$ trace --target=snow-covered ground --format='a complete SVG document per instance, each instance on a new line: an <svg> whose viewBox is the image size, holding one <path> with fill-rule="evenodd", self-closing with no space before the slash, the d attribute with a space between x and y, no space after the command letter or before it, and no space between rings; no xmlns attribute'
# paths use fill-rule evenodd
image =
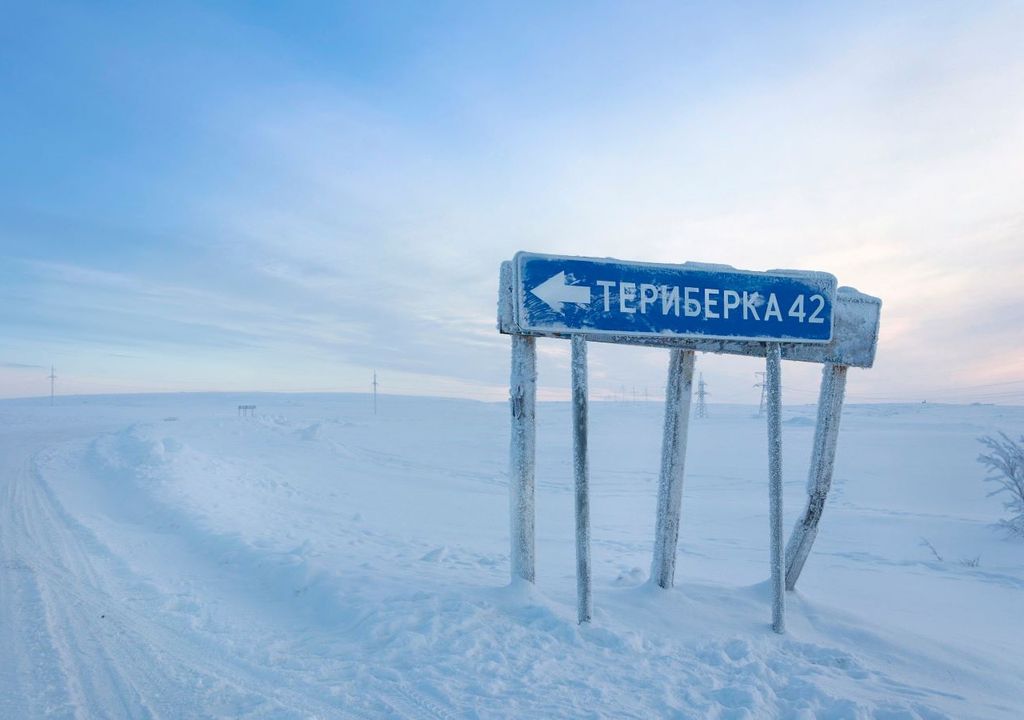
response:
<svg viewBox="0 0 1024 720"><path fill-rule="evenodd" d="M376 417L364 395L172 395L75 398L0 402L0 717L474 718L478 717L891 718L1020 718L1024 712L1024 543L1007 539L992 525L1003 515L999 499L986 497L977 437L998 430L1024 432L1024 408L916 405L848 407L844 414L835 481L816 545L796 591L788 596L788 634L778 637L769 629L766 431L750 408L712 406L713 417L691 423L676 589L665 592L648 585L662 419L658 403L594 403L591 410L594 624L575 625L570 423L567 404L543 403L538 407L537 586L508 585L507 410L504 404L383 397ZM802 405L784 410L786 532L803 504L814 411ZM237 418L240 403L257 404L255 418Z"/></svg>

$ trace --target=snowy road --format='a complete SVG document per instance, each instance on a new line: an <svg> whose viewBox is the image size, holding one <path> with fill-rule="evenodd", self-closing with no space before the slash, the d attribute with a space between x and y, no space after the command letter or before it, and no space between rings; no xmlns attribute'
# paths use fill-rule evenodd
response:
<svg viewBox="0 0 1024 720"><path fill-rule="evenodd" d="M72 683L78 684L75 675L66 671L60 650L68 647L61 634L59 610L53 608L53 558L49 553L53 533L47 531L47 524L52 518L52 507L48 518L42 518L42 506L51 506L32 477L32 459L43 443L40 438L19 438L17 443L8 434L0 445L0 476L3 480L0 526L0 554L3 571L0 575L0 604L9 620L0 625L0 647L4 647L5 661L0 667L0 713L5 717L35 717L72 711Z"/></svg>
<svg viewBox="0 0 1024 720"><path fill-rule="evenodd" d="M262 396L263 416L244 421L224 411L235 401L219 395L96 400L84 409L0 404L0 649L0 718L499 718L503 717L854 718L1014 718L1024 689L1017 609L1024 586L1019 547L991 530L999 505L985 496L974 467L976 436L991 427L1024 428L1021 411L903 408L851 410L822 535L798 592L790 597L789 634L778 638L768 628L763 426L745 411L694 424L676 590L665 593L644 583L651 550L659 416L657 405L594 407L594 523L595 622L582 629L574 623L570 456L565 405L544 405L538 456L538 586L507 587L506 415L503 406L426 400L391 401L380 419L368 416L357 398ZM787 430L787 525L799 509L810 429L807 410L789 411ZM924 535L948 557L939 562L919 542ZM622 427L634 428L628 451L622 451ZM739 442L750 454L725 452Z"/></svg>
<svg viewBox="0 0 1024 720"><path fill-rule="evenodd" d="M116 561L65 514L38 474L35 457L54 439L51 432L3 440L2 450L4 480L2 518L0 522L4 572L0 579L0 602L13 620L3 625L2 647L10 649L2 674L2 712L4 717L88 717L99 713L114 716L161 716L160 707L173 708L174 689L168 686L167 659L154 657L152 644L140 631L138 618L123 606L124 589L115 582L119 576L111 567ZM144 632L153 634L147 622Z"/></svg>
<svg viewBox="0 0 1024 720"><path fill-rule="evenodd" d="M252 717L326 717L336 715L337 706L278 683L265 672L234 659L230 654L170 621L170 616L160 612L166 601L142 578L133 575L117 557L63 510L37 469L38 457L58 442L70 441L74 434L48 431L4 437L0 443L0 468L4 482L0 535L3 571L0 575L0 604L6 616L0 630L0 644L6 657L0 668L0 718L72 717L79 718L166 718L232 716L241 708Z"/></svg>

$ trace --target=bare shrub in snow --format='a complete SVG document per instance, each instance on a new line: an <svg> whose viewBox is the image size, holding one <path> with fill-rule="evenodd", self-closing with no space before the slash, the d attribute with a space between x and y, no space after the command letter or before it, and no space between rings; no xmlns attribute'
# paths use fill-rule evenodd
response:
<svg viewBox="0 0 1024 720"><path fill-rule="evenodd" d="M929 549L930 551L939 562L944 562L943 558L938 552L932 543L926 538L922 537L921 540L921 545Z"/></svg>
<svg viewBox="0 0 1024 720"><path fill-rule="evenodd" d="M926 538L922 536L920 545L927 548L939 563L945 563L943 556L941 556L935 546ZM966 567L975 568L980 566L980 561L981 555L976 555L978 556L962 558L958 561L960 565Z"/></svg>
<svg viewBox="0 0 1024 720"><path fill-rule="evenodd" d="M994 482L998 486L989 495L1005 493L1010 497L1004 501L1004 507L1012 513L1010 518L999 523L1015 535L1024 537L1024 435L1017 442L1004 433L999 433L999 437L989 436L984 437L979 440L989 451L979 456L978 460L990 470L985 482Z"/></svg>

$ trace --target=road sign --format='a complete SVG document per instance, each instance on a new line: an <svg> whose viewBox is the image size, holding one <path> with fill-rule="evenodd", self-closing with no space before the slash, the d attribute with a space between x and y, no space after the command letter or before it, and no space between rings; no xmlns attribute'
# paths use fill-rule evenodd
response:
<svg viewBox="0 0 1024 720"><path fill-rule="evenodd" d="M510 480L511 576L534 583L536 403L536 336L571 339L577 556L577 616L580 624L592 620L587 438L587 344L592 341L669 348L671 352L668 376L652 580L665 589L674 585L687 432L695 352L705 352L765 357L767 369L772 627L779 634L785 631L785 589L793 588L811 548L830 484L848 366L872 367L877 346L881 301L849 287L837 288L836 278L828 273L786 270L752 273L727 266L692 263L669 265L519 252L512 261L500 264L498 329L512 339L510 390L512 425ZM783 519L781 407L781 360L824 363L806 509L784 552L782 543Z"/></svg>
<svg viewBox="0 0 1024 720"><path fill-rule="evenodd" d="M687 337L731 340L824 343L831 341L837 282L833 275L822 272L790 271L754 272L737 270L730 267L689 263L678 265L655 264L591 258L557 256L520 252L514 259L515 323L523 332L555 335L582 334L630 337Z"/></svg>

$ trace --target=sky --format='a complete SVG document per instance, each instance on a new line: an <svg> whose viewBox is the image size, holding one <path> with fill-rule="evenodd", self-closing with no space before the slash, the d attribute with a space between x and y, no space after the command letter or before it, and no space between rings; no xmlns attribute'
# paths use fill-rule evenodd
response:
<svg viewBox="0 0 1024 720"><path fill-rule="evenodd" d="M702 260L758 271L781 267L825 271L884 302L876 366L850 374L850 401L1024 402L1024 13L1024 4L994 3L522 3L410 2L196 3L38 2L7 5L0 41L0 397L47 395L52 364L59 394L200 391L368 391L375 370L383 393L454 396L493 400L508 396L509 340L494 327L499 265L519 250L670 263ZM590 350L591 393L596 399L659 399L664 389L668 351L601 345ZM756 359L702 355L697 361L714 402L757 402ZM566 398L569 378L567 342L538 342L541 398ZM783 364L784 401L813 402L821 368L803 363Z"/></svg>

